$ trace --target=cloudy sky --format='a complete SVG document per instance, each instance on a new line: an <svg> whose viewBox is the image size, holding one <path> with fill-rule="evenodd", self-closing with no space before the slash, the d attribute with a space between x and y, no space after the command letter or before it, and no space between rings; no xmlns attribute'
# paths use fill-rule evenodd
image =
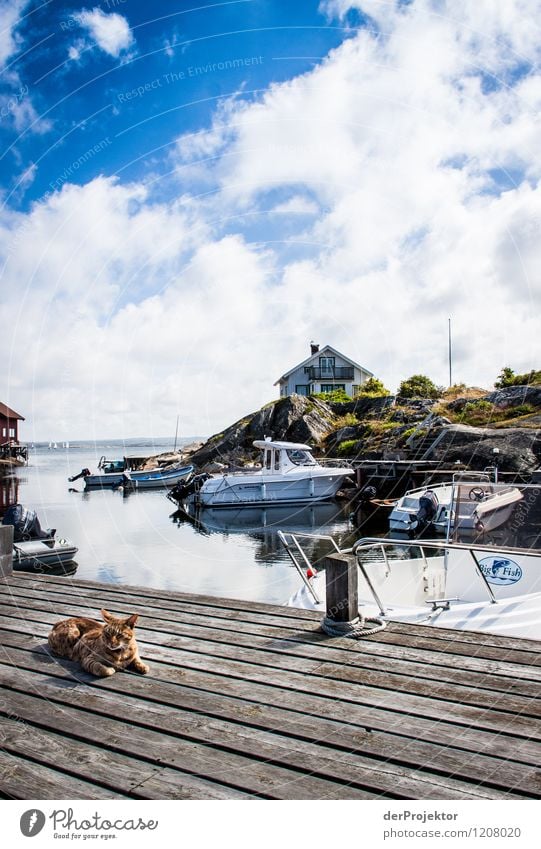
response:
<svg viewBox="0 0 541 849"><path fill-rule="evenodd" d="M239 0L202 5L192 0L105 0L97 5L55 0L0 0L0 172L1 186L0 239L0 398L27 417L22 436L29 440L171 435L179 414L182 435L211 434L276 396L275 379L307 356L310 339L335 346L383 379L391 389L411 373L426 372L439 385L447 382L447 318L452 315L455 380L489 387L504 364L521 371L540 367L541 151L541 0Z"/></svg>

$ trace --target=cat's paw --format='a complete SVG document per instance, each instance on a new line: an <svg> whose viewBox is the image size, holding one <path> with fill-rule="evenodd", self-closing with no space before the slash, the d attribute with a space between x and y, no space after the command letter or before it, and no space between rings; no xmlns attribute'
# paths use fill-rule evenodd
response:
<svg viewBox="0 0 541 849"><path fill-rule="evenodd" d="M116 671L114 667L102 667L102 671L100 672L100 676L103 677L108 677L114 675Z"/></svg>
<svg viewBox="0 0 541 849"><path fill-rule="evenodd" d="M141 674L145 675L149 673L150 669L150 668L147 664L141 663L135 667L135 671Z"/></svg>

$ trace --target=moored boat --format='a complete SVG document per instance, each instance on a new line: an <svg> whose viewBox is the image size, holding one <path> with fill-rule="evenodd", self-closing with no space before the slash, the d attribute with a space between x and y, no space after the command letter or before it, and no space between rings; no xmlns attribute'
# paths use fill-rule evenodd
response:
<svg viewBox="0 0 541 849"><path fill-rule="evenodd" d="M487 546L443 541L411 541L365 538L341 553L355 557L359 567L359 612L366 618L377 616L384 620L468 631L478 631L541 640L541 551ZM310 568L308 578L304 572L302 586L288 601L289 606L325 611L325 569ZM290 541L286 540L290 555L295 553ZM305 565L298 558L296 565L300 572Z"/></svg>
<svg viewBox="0 0 541 849"><path fill-rule="evenodd" d="M515 508L524 496L517 487L491 482L485 479L466 481L459 480L430 487L423 487L406 492L397 502L393 508L389 518L389 528L391 532L416 533L427 528L437 534L445 534L459 530L472 531L492 531L507 522Z"/></svg>
<svg viewBox="0 0 541 849"><path fill-rule="evenodd" d="M188 479L194 472L194 465L186 465L171 469L158 469L143 471L106 471L102 474L83 474L86 488L112 488L127 485L134 489L154 489L163 487L167 488L173 487L182 481Z"/></svg>
<svg viewBox="0 0 541 849"><path fill-rule="evenodd" d="M177 503L184 501L205 507L220 507L314 503L334 498L346 478L354 473L351 468L344 466L334 467L320 464L313 456L311 448L304 444L276 441L269 438L254 441L253 445L261 450L262 459L260 468L211 476L197 476L187 486L178 488Z"/></svg>
<svg viewBox="0 0 541 849"><path fill-rule="evenodd" d="M65 539L40 539L17 542L13 546L13 569L18 570L45 571L49 568L71 563L74 559L78 549L73 543Z"/></svg>

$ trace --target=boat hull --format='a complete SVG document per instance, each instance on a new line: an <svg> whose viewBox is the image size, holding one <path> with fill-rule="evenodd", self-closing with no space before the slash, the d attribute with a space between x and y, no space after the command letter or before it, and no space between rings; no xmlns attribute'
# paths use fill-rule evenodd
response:
<svg viewBox="0 0 541 849"><path fill-rule="evenodd" d="M13 544L13 563L14 569L35 569L39 566L44 567L53 567L72 562L79 549L67 540L46 541L42 540L33 540Z"/></svg>
<svg viewBox="0 0 541 849"><path fill-rule="evenodd" d="M256 480L254 474L241 476L237 479L232 475L209 481L192 498L192 502L203 507L262 506L315 503L335 498L348 472L330 469L321 475L310 474L288 478L281 476L276 478L260 475Z"/></svg>
<svg viewBox="0 0 541 849"><path fill-rule="evenodd" d="M159 470L155 470L148 472L130 472L130 479L133 484L135 489L151 489L168 488L174 486L192 474L194 470L194 466L186 466L166 472ZM125 480L123 472L115 472L101 475L89 475L84 478L86 488L111 488L121 486Z"/></svg>

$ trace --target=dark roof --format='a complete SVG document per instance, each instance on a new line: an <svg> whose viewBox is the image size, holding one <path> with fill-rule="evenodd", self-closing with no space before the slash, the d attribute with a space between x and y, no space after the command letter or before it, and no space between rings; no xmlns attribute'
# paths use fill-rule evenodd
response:
<svg viewBox="0 0 541 849"><path fill-rule="evenodd" d="M17 413L1 402L0 403L0 416L10 419L25 420L24 417Z"/></svg>

